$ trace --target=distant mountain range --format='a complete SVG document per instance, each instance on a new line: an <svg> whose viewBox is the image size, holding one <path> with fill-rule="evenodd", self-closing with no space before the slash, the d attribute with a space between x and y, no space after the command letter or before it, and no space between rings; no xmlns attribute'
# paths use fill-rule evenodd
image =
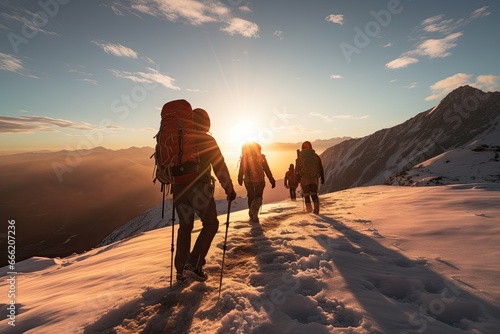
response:
<svg viewBox="0 0 500 334"><path fill-rule="evenodd" d="M312 145L316 152L320 153L327 149L340 143L347 140L352 139L351 137L337 137L324 140L319 139L317 140L311 141ZM302 142L296 143L273 143L266 145L265 150L268 151L281 151L279 150L295 151L301 148Z"/></svg>
<svg viewBox="0 0 500 334"><path fill-rule="evenodd" d="M465 151L473 152L480 150L485 154L481 159L487 161L489 167L472 171L468 168L461 168L460 172L465 174L454 176L447 181L456 183L470 181L474 179L499 182L500 165L496 151L500 144L500 92L485 92L469 86L462 86L451 92L433 108L420 113L402 124L387 129L383 129L363 138L346 140L326 150L321 155L325 170L325 182L320 191L326 193L360 186L382 184L412 184L417 181L414 177L417 172L414 166L430 169L430 165L451 159L456 164L465 164L477 160L462 157ZM412 180L403 181L401 180L411 168ZM447 168L441 168L442 177L449 177L446 173ZM432 178L438 178L440 174L434 174ZM417 182L421 185L426 182Z"/></svg>

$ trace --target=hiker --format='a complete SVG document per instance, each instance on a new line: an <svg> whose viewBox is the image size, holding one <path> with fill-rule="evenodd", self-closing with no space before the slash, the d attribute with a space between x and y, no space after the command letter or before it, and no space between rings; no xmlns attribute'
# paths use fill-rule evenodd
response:
<svg viewBox="0 0 500 334"><path fill-rule="evenodd" d="M296 200L296 192L297 184L298 184L294 166L293 164L290 164L289 169L285 174L284 180L284 184L285 188L289 189L290 195L291 200Z"/></svg>
<svg viewBox="0 0 500 334"><path fill-rule="evenodd" d="M216 140L208 133L210 128L210 118L205 110L198 108L193 110L196 150L197 148L200 167L196 177L186 182L176 183L174 178L173 191L173 201L179 220L177 247L175 258L176 277L179 282L187 278L192 278L199 281L205 281L208 276L202 269L206 262L205 258L208 252L214 237L218 230L219 224L214 197L215 180L211 175L211 167L225 191L228 201L234 200L236 196L228 169ZM195 214L199 217L202 223L202 228L191 251L191 234L193 227Z"/></svg>
<svg viewBox="0 0 500 334"><path fill-rule="evenodd" d="M307 212L312 212L313 210L311 203L311 198L314 204L314 213L319 214L319 204L318 191L319 179L323 185L324 183L324 171L320 157L316 154L312 147L312 145L309 141L305 141L302 145L301 150L297 159L297 164L296 171L300 178L300 182Z"/></svg>
<svg viewBox="0 0 500 334"><path fill-rule="evenodd" d="M239 185L244 184L247 191L248 203L250 220L255 223L259 223L258 215L263 199L263 191L265 187L265 181L264 174L267 176L272 188L275 188L275 181L272 174L264 154L261 153L261 145L255 142L243 144L238 177L238 181Z"/></svg>

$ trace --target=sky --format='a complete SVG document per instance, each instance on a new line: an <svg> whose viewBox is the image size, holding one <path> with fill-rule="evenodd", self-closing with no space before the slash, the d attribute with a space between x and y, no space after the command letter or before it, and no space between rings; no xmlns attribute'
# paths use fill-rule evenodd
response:
<svg viewBox="0 0 500 334"><path fill-rule="evenodd" d="M137 146L153 146L163 103L181 98L208 111L212 122L211 133L225 151L237 151L243 141L255 140L265 145L274 142L296 142L337 137L362 137L398 124L434 106L447 93L459 86L469 84L486 91L498 91L500 86L499 60L500 46L495 37L500 28L500 5L492 1L332 1L262 1L127 0L123 1L67 0L14 1L7 0L0 3L0 81L1 85L0 154L39 150L78 150L100 146L115 149Z"/></svg>

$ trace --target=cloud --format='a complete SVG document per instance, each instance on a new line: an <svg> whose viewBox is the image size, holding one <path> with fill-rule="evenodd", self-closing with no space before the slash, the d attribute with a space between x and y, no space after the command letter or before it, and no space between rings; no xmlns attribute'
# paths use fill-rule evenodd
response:
<svg viewBox="0 0 500 334"><path fill-rule="evenodd" d="M400 57L393 60L386 64L385 67L389 69L394 69L403 68L415 63L419 62L418 56L425 56L431 58L442 58L450 56L452 54L449 50L457 46L456 42L458 38L462 36L463 32L457 32L440 39L427 39L420 43L416 48L401 55Z"/></svg>
<svg viewBox="0 0 500 334"><path fill-rule="evenodd" d="M24 69L23 64L21 60L13 56L8 54L0 53L0 70L15 72L19 72L23 70Z"/></svg>
<svg viewBox="0 0 500 334"><path fill-rule="evenodd" d="M479 75L476 79L476 80L472 85L484 91L500 91L500 76L492 75Z"/></svg>
<svg viewBox="0 0 500 334"><path fill-rule="evenodd" d="M42 131L47 132L56 132L58 128L66 128L80 130L91 130L92 128L88 123L76 123L72 121L47 117L37 116L20 116L16 117L8 116L0 116L0 133L30 133Z"/></svg>
<svg viewBox="0 0 500 334"><path fill-rule="evenodd" d="M127 47L120 44L109 43L103 42L91 41L95 44L101 48L107 53L118 57L126 57L136 59L138 58L138 53L133 50L132 49Z"/></svg>
<svg viewBox="0 0 500 334"><path fill-rule="evenodd" d="M280 30L277 30L272 34L280 40L283 40L284 38L284 32Z"/></svg>
<svg viewBox="0 0 500 334"><path fill-rule="evenodd" d="M95 85L99 84L98 83L98 81L93 79L85 78L81 79L77 79L77 81L81 81L85 82Z"/></svg>
<svg viewBox="0 0 500 334"><path fill-rule="evenodd" d="M28 73L28 71L24 66L22 60L12 55L3 53L0 53L0 70L12 72L16 73L20 75L37 79L39 78L35 76Z"/></svg>
<svg viewBox="0 0 500 334"><path fill-rule="evenodd" d="M431 58L442 58L452 55L449 51L450 49L455 47L456 45L455 41L464 34L461 32L457 32L449 35L441 39L429 39L421 43L412 53L418 55L427 56Z"/></svg>
<svg viewBox="0 0 500 334"><path fill-rule="evenodd" d="M343 76L337 74L333 74L329 76L331 77L329 78L334 79L343 79Z"/></svg>
<svg viewBox="0 0 500 334"><path fill-rule="evenodd" d="M394 69L403 68L415 63L417 63L419 60L416 58L403 55L403 56L393 60L385 65L386 68L390 69Z"/></svg>
<svg viewBox="0 0 500 334"><path fill-rule="evenodd" d="M346 120L358 120L365 119L369 118L369 115L358 116L350 115L337 115L331 116L327 115L317 112L311 112L310 111L309 116L321 118L323 121L328 122L332 122L339 119Z"/></svg>
<svg viewBox="0 0 500 334"><path fill-rule="evenodd" d="M469 19L470 21L483 17L490 15L490 11L489 13L488 10L489 6L484 6L480 8L473 11Z"/></svg>
<svg viewBox="0 0 500 334"><path fill-rule="evenodd" d="M472 11L468 18L454 19L446 19L443 14L430 17L424 20L416 27L415 31L423 36L417 37L420 42L412 49L403 53L397 58L387 63L385 67L389 69L394 69L403 68L415 63L419 62L419 57L440 58L450 57L453 54L449 51L457 46L458 39L465 33L456 31L462 29L469 23L479 18L489 15L488 5ZM440 35L438 39L425 36L427 34Z"/></svg>
<svg viewBox="0 0 500 334"><path fill-rule="evenodd" d="M341 25L345 24L344 23L344 15L340 14L331 14L325 18L326 21Z"/></svg>
<svg viewBox="0 0 500 334"><path fill-rule="evenodd" d="M3 19L4 23L10 26L2 25L4 30L9 30L17 34L22 34L22 31L29 31L32 36L41 33L50 36L60 36L56 32L43 29L47 24L50 18L42 11L33 12L24 8L16 7L10 4L5 4L8 9L0 14Z"/></svg>
<svg viewBox="0 0 500 334"><path fill-rule="evenodd" d="M231 19L226 27L221 28L222 31L226 32L230 35L240 35L246 37L259 37L258 35L259 29L258 25L250 21L235 17Z"/></svg>
<svg viewBox="0 0 500 334"><path fill-rule="evenodd" d="M460 73L456 74L441 80L430 86L431 91L431 95L425 98L425 101L429 101L443 98L447 94L456 88L467 84L472 76L470 74Z"/></svg>
<svg viewBox="0 0 500 334"><path fill-rule="evenodd" d="M232 11L233 8L245 13L250 13L251 9L247 6L228 6L224 2L220 1L172 0L129 0L130 6L126 7L122 4L116 1L112 5L112 9L118 15L122 15L126 11L135 14L137 13L150 15L162 19L174 22L178 21L192 25L199 26L209 23L219 23L224 25L219 29L231 35L240 35L246 37L258 37L259 26L253 22L236 17Z"/></svg>
<svg viewBox="0 0 500 334"><path fill-rule="evenodd" d="M110 70L115 77L120 78L127 79L139 83L145 83L150 84L155 83L160 84L167 88L175 90L180 90L180 88L174 85L175 79L167 75L161 73L157 70L152 68L147 68L148 72L134 72L115 70Z"/></svg>

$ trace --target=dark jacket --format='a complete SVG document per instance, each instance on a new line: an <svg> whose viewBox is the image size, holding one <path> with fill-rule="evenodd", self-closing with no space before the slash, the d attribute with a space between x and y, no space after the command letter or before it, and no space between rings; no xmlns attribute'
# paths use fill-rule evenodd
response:
<svg viewBox="0 0 500 334"><path fill-rule="evenodd" d="M230 194L233 190L233 186L228 169L220 149L215 139L210 135L206 133L198 133L196 137L196 146L198 150L200 165L200 170L197 182L210 182L211 178L211 169L213 168L216 177L225 191L226 195Z"/></svg>
<svg viewBox="0 0 500 334"><path fill-rule="evenodd" d="M284 182L284 186L287 187L294 188L292 187L297 187L298 183L298 178L296 174L294 169L290 168L286 173L285 175Z"/></svg>

